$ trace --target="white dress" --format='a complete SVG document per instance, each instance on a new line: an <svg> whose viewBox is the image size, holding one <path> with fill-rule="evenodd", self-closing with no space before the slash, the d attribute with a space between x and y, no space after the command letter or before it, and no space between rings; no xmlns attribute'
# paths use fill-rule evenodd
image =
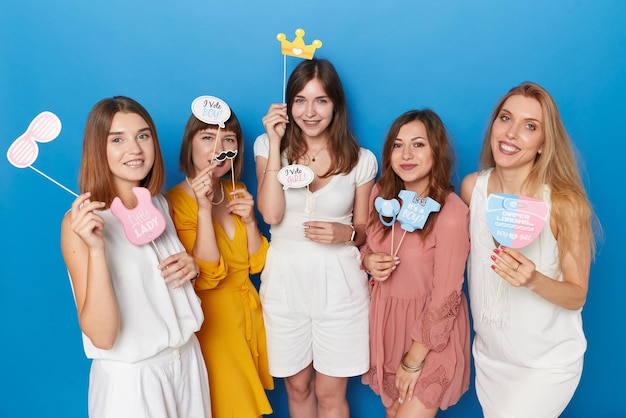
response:
<svg viewBox="0 0 626 418"><path fill-rule="evenodd" d="M525 287L512 287L491 269L494 242L486 221L487 207L487 185L491 169L479 173L471 198L470 211L470 225L471 247L468 263L468 276L470 303L475 333L473 352L476 371L476 390L485 418L557 418L570 401L581 377L586 341L582 326L581 310L568 310L547 301ZM533 242L519 251L536 264L536 270L556 280L562 280L557 242L552 233L548 216L540 236ZM549 190L546 185L543 198L549 202Z"/></svg>
<svg viewBox="0 0 626 418"><path fill-rule="evenodd" d="M361 148L359 161L353 170L345 175L334 175L326 186L312 193L306 188L285 189L285 213L280 223L271 227L271 240L264 269L261 275L260 293L267 336L270 372L274 377L287 377L296 374L312 362L316 371L330 376L345 377L360 375L369 369L369 298L366 274L360 268L360 255L357 247L340 244L319 244L303 236L303 222L315 220L351 224L355 189L374 179L377 172L377 160L369 150ZM265 134L257 138L254 147L255 156L269 157L269 141ZM282 165L286 167L287 161L283 158Z"/></svg>
<svg viewBox="0 0 626 418"><path fill-rule="evenodd" d="M114 346L108 350L96 348L84 333L83 343L86 356L93 360L91 367L88 404L90 417L123 418L205 418L211 415L209 395L208 377L195 332L199 330L203 320L203 314L198 296L189 282L179 288L173 289L171 284L165 283L158 266L159 260L151 244L135 246L126 238L122 224L109 210L95 211L105 221L104 236L107 262L120 313L120 329ZM179 240L169 214L167 203L162 195L152 197L153 204L163 215L166 221L166 229L155 241L159 253L165 257L185 250Z"/></svg>

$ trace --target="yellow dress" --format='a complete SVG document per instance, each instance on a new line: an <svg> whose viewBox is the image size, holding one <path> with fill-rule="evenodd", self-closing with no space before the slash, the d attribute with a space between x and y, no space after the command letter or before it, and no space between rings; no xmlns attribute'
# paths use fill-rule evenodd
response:
<svg viewBox="0 0 626 418"><path fill-rule="evenodd" d="M205 320L197 334L208 371L212 414L213 418L238 418L256 417L273 413L264 389L274 388L273 378L269 375L265 332L259 296L249 276L260 272L264 265L266 253L269 246L267 239L263 236L263 242L256 254L248 255L246 228L238 216L234 216L235 234L232 242L218 223L214 222L216 238L221 255L219 262L206 262L196 259L202 273L195 283L196 292L201 299ZM196 201L178 185L165 193L173 213L173 220L180 239L187 251L191 253L196 237L198 207ZM229 200L232 187L230 181L222 181ZM240 183L235 187L245 187Z"/></svg>

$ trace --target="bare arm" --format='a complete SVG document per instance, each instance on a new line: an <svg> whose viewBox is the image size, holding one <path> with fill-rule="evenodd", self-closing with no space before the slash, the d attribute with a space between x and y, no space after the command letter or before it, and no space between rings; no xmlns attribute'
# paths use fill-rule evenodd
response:
<svg viewBox="0 0 626 418"><path fill-rule="evenodd" d="M220 252L217 243L212 216L212 201L214 194L212 178L212 173L215 168L214 164L210 166L200 172L190 183L198 205L197 224L192 248L187 239L181 240L190 253L197 259L209 262L218 262L220 258ZM208 181L204 180L208 177Z"/></svg>
<svg viewBox="0 0 626 418"><path fill-rule="evenodd" d="M460 196L463 201L469 206L471 198L472 193L475 186L478 173L476 172L468 175L463 179L460 190Z"/></svg>
<svg viewBox="0 0 626 418"><path fill-rule="evenodd" d="M268 158L256 156L256 171L258 183L257 200L259 211L267 224L272 225L280 223L284 214L285 208L285 198L283 188L277 177L278 172L281 168L280 145L286 130L286 124L288 123L286 105L282 104L272 104L267 114L263 119L263 123L269 139L269 153Z"/></svg>
<svg viewBox="0 0 626 418"><path fill-rule="evenodd" d="M242 188L231 191L231 194L235 196L228 206L230 213L240 216L241 221L243 222L246 228L248 247L248 254L251 255L255 254L261 247L263 240L260 230L258 229L257 222L254 211L254 202L253 197L246 189Z"/></svg>
<svg viewBox="0 0 626 418"><path fill-rule="evenodd" d="M82 331L91 341L95 346L101 349L111 349L116 341L120 325L120 314L107 263L102 231L105 226L102 218L92 212L105 206L103 202L89 202L89 193L79 195L72 205L71 211L65 216L62 223L61 240L62 253L72 281L80 326Z"/></svg>
<svg viewBox="0 0 626 418"><path fill-rule="evenodd" d="M352 228L350 225L337 222L313 221L308 221L304 223L304 233L306 237L316 242L325 244L348 243L352 234ZM354 245L362 245L365 241L365 230L368 214L368 200L375 180L372 180L356 188L355 193L353 207L353 226L357 232L357 236Z"/></svg>

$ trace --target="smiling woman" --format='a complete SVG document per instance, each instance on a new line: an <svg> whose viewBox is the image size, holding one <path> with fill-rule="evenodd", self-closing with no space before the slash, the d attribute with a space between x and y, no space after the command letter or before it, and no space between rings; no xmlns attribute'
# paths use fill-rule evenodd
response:
<svg viewBox="0 0 626 418"><path fill-rule="evenodd" d="M163 184L163 167L156 129L150 115L140 104L129 98L119 96L97 102L87 119L83 144L83 157L79 178L82 194L77 197L62 223L62 251L72 284L85 353L92 361L88 401L89 416L93 418L134 417L144 418L168 415L174 409L186 417L204 418L210 415L208 379L195 332L199 329L203 319L201 308L190 282L198 273L197 263L185 252L167 212L167 203L159 193ZM150 247L128 239L126 226L134 221L133 211L140 201L161 214L165 221L164 230L153 243L155 251ZM125 223L113 216L116 209ZM180 366L171 368L172 360Z"/></svg>
<svg viewBox="0 0 626 418"><path fill-rule="evenodd" d="M580 381L586 347L581 311L586 299L590 266L594 250L592 229L593 213L577 169L572 145L561 120L557 106L550 94L538 84L528 82L513 88L499 100L493 112L481 153L482 170L467 176L462 183L462 198L470 205L471 217L470 228L472 244L468 272L471 308L475 332L473 351L476 368L476 389L485 417L553 418L560 416L572 397ZM487 201L489 195L501 193L529 197L545 201L551 206L548 217L537 239L522 248L514 249L499 245L488 230Z"/></svg>
<svg viewBox="0 0 626 418"><path fill-rule="evenodd" d="M261 306L258 293L250 279L250 274L258 273L263 267L268 246L267 239L260 234L254 212L254 200L243 184L237 181L241 173L243 157L243 142L242 131L236 115L233 111L221 130L190 115L183 135L179 160L180 169L186 176L185 180L166 192L178 234L186 249L197 260L201 272L193 286L202 301L202 309L207 319L198 333L209 376L210 386L219 389L211 391L212 418L257 417L273 412L264 389L273 389L273 380L267 369L267 352ZM223 178L230 175L232 183Z"/></svg>

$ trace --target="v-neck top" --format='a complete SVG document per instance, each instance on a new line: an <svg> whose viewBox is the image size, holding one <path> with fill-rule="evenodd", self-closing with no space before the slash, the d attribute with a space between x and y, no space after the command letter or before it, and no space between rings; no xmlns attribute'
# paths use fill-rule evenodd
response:
<svg viewBox="0 0 626 418"><path fill-rule="evenodd" d="M299 188L289 188L285 190L285 212L281 222L270 227L272 244L308 244L312 241L303 236L302 229L303 222L316 221L337 222L345 224L352 224L354 196L356 189L374 179L378 168L376 158L372 152L365 148L361 148L357 165L347 174L333 175L329 183L312 193L307 187ZM265 133L257 138L254 144L254 155L269 158L269 139ZM281 166L286 167L288 163L284 153L281 157ZM278 173L267 174L273 175Z"/></svg>

